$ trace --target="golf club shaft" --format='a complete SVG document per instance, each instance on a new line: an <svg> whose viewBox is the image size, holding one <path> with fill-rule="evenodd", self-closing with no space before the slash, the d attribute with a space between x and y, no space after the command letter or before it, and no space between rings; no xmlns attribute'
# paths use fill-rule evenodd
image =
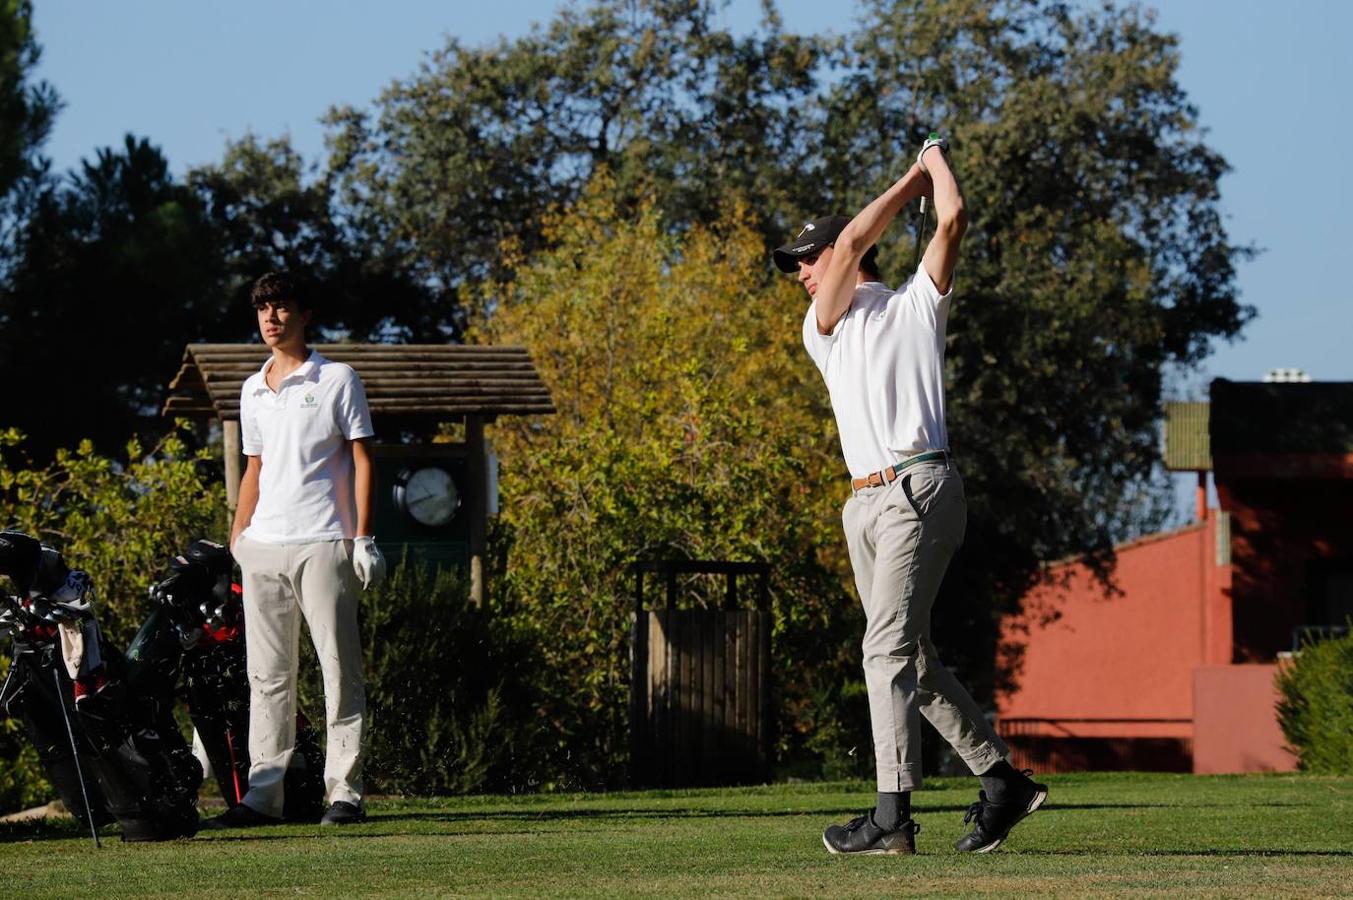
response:
<svg viewBox="0 0 1353 900"><path fill-rule="evenodd" d="M923 195L920 199L920 210L917 223L916 238L916 246L915 261L913 267L914 270L919 265L921 257L924 232L927 216L927 198Z"/></svg>
<svg viewBox="0 0 1353 900"><path fill-rule="evenodd" d="M101 844L97 831L87 791L85 779L80 761L80 755L73 731L72 725L65 702L58 670L53 667L53 675L58 699L60 703L70 742L78 780L79 779L87 818L91 833L96 845L96 849L101 848Z"/></svg>

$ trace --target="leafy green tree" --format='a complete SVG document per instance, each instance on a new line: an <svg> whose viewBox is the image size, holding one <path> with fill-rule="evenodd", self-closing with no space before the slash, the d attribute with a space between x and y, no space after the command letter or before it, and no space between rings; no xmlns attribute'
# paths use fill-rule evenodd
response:
<svg viewBox="0 0 1353 900"><path fill-rule="evenodd" d="M802 364L798 330L806 304L762 266L762 243L743 209L731 208L721 220L674 237L653 207L626 214L613 201L614 186L603 176L573 209L545 220L548 252L509 260L517 276L490 289L503 303L484 328L486 339L528 345L559 410L553 417L501 419L490 435L502 466L499 536L507 562L494 587L500 609L538 638L544 716L556 740L553 776L575 784L614 783L622 778L627 736L628 638L635 586L626 566L635 560L672 558L762 560L771 562L775 653L785 756L816 752L809 725L832 726L836 708L813 710L813 698L854 676L843 649L857 625L858 609L829 561L840 499L832 456L836 431L819 392L805 389L818 373ZM686 603L719 602L714 584L684 584Z"/></svg>
<svg viewBox="0 0 1353 900"><path fill-rule="evenodd" d="M332 202L331 181L309 176L299 156L283 141L262 144L249 137L228 146L221 165L193 171L186 182L174 179L161 152L146 140L128 136L119 149L104 149L63 182L48 178L23 227L23 251L0 295L0 372L15 388L0 399L0 423L26 430L34 458L50 459L53 450L88 438L107 453L134 433L154 441L168 426L157 414L186 343L197 341L250 341L257 335L247 297L253 280L266 271L285 267L310 283L319 307L319 333L331 338L430 340L445 336L439 325L448 317L394 260L380 256L343 226Z"/></svg>
<svg viewBox="0 0 1353 900"><path fill-rule="evenodd" d="M803 181L785 172L784 161L806 148L812 136L795 123L795 109L812 99L818 65L832 45L819 39L786 34L771 10L763 34L739 37L715 25L719 4L700 0L602 0L583 7L564 7L550 24L521 39L473 48L452 40L414 75L389 87L371 112L345 107L332 111L332 165L343 188L342 202L363 234L402 256L421 280L467 304L479 296L474 285L504 273L499 244L512 238L527 255L542 247L541 222L545 211L571 202L604 166L619 200L632 206L653 194L671 229L716 219L730 193L754 197L768 211L786 210L802 197ZM450 322L460 328L470 310L463 309Z"/></svg>
<svg viewBox="0 0 1353 900"><path fill-rule="evenodd" d="M165 573L169 558L199 537L224 537L226 529L223 489L215 470L203 453L190 451L179 434L171 434L149 449L132 440L118 457L100 455L87 440L74 450L60 449L52 463L34 465L26 458L24 437L14 429L0 430L0 526L21 530L61 550L70 566L88 571L96 586L96 610L101 626L113 645L124 649L147 613L147 588ZM11 810L42 802L52 795L36 756L18 721L0 713L0 809ZM0 643L0 671L9 672L8 642ZM0 589L13 591L6 582Z"/></svg>
<svg viewBox="0 0 1353 900"><path fill-rule="evenodd" d="M31 534L61 551L71 566L89 572L97 588L97 612L102 628L116 646L126 647L147 612L145 600L149 586L164 574L169 559L200 537L224 539L226 530L224 488L206 451L191 451L181 431L172 432L150 447L130 440L117 457L102 455L86 440L73 450L59 449L52 463L35 466L25 455L26 438L13 428L0 432L0 524Z"/></svg>
<svg viewBox="0 0 1353 900"><path fill-rule="evenodd" d="M1280 663L1275 681L1280 698L1276 705L1279 722L1288 746L1299 759L1301 769L1310 772L1341 775L1353 774L1353 634L1319 641L1307 642L1293 659Z"/></svg>
<svg viewBox="0 0 1353 900"><path fill-rule="evenodd" d="M504 421L497 432L506 459L503 584L523 615L538 612L550 672L573 690L549 709L575 766L611 774L621 759L624 562L646 553L764 556L782 565L776 589L789 741L810 751L808 733L851 746L838 703L854 702L845 678L857 655L836 506L844 496L825 390L797 344L799 306L788 278L772 283L766 251L804 217L858 208L904 170L929 127L948 131L973 218L958 274L947 369L951 440L968 481L969 540L947 579L935 634L946 659L986 694L1003 674L993 671L995 618L1015 606L1046 560L1083 555L1109 576L1114 540L1151 526L1163 371L1197 364L1216 340L1234 337L1251 314L1235 294L1234 264L1247 253L1227 238L1217 188L1227 165L1202 139L1195 111L1177 82L1178 46L1136 6L1077 7L1054 0L867 0L858 28L842 42L786 33L769 4L761 32L736 37L717 25L720 3L694 0L599 0L567 9L525 38L472 49L454 41L365 110L340 108L331 113L331 156L314 172L284 143L245 139L180 185L146 145L108 152L65 186L46 181L9 284L0 285L0 371L11 385L42 380L43 391L9 392L0 416L51 445L90 409L122 420L82 422L104 447L124 438L136 413L152 409L185 341L244 337L252 323L236 311L249 277L278 264L310 271L335 302L325 324L342 334L381 339L460 339L472 322L487 336L546 348L540 361L565 413L530 429ZM772 487L731 511L724 495L757 459L771 466ZM913 239L899 222L883 245L885 274L896 284L909 275Z"/></svg>
<svg viewBox="0 0 1353 900"><path fill-rule="evenodd" d="M355 221L441 288L494 283L570 238L546 226L548 209L566 207L603 166L610 200L622 213L652 202L664 240L719 218L733 198L743 198L764 249L784 239L787 223L830 211L853 212L904 171L926 131L935 126L949 133L973 217L960 267L948 362L951 441L965 471L970 501L969 538L946 583L936 637L947 660L986 696L1007 673L994 671L996 618L1013 609L1047 560L1081 555L1110 578L1113 542L1157 525L1166 506L1156 463L1163 372L1197 364L1216 340L1234 337L1252 313L1236 296L1233 266L1249 252L1230 243L1220 215L1218 184L1227 164L1203 142L1195 111L1177 82L1178 44L1137 7L1078 8L1052 0L871 0L844 45L785 33L772 16L760 35L733 39L714 26L715 3L603 2L568 10L528 38L473 50L453 42L415 77L392 85L371 113L342 108L333 114L334 168ZM462 291L459 301L493 318L541 303L512 290ZM897 223L883 246L885 274L896 284L909 277L914 245L908 223ZM822 516L818 531L834 572L845 574L833 516ZM809 378L798 386L823 415L824 390ZM845 475L838 459L819 456L822 477ZM740 270L744 278L766 269L764 256Z"/></svg>

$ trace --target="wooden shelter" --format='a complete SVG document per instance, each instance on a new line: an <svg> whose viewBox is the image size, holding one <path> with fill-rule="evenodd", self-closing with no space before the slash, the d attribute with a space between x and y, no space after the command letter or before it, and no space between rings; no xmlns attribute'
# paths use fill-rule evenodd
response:
<svg viewBox="0 0 1353 900"><path fill-rule="evenodd" d="M501 415L552 414L555 410L549 393L524 347L446 345L372 344L313 344L312 348L328 359L352 366L363 380L377 435L429 428L437 422L464 421L465 441L457 451L465 461L468 482L464 502L468 525L468 555L472 598L481 603L484 595L483 561L488 509L488 460L483 427ZM261 368L270 352L261 344L189 344L162 411L163 416L218 419L222 425L228 502L232 510L237 502L242 466L239 420L240 395L244 380ZM375 445L377 458L411 458L417 454L444 452L444 445Z"/></svg>

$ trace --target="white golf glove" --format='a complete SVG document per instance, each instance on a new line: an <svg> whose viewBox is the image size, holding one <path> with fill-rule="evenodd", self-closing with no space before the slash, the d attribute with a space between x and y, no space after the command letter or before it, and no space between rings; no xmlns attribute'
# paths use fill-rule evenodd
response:
<svg viewBox="0 0 1353 900"><path fill-rule="evenodd" d="M940 147L942 153L948 154L948 143L947 139L940 136L938 132L930 132L929 136L922 146L917 156L917 164L923 172L929 174L923 160L923 157L927 150L936 146Z"/></svg>
<svg viewBox="0 0 1353 900"><path fill-rule="evenodd" d="M372 589L382 582L386 574L386 563L382 554L375 544L374 536L358 536L354 540L352 561L355 573L365 589Z"/></svg>

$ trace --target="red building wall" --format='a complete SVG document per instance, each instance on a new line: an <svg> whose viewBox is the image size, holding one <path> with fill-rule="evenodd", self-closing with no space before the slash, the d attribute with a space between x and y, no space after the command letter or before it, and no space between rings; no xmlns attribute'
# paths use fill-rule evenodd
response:
<svg viewBox="0 0 1353 900"><path fill-rule="evenodd" d="M1200 666L1194 673L1194 704L1195 732L1193 750L1193 772L1201 774L1226 774L1263 771L1293 771L1297 766L1297 759L1287 748L1274 710L1279 697L1275 682L1278 665L1257 665Z"/></svg>
<svg viewBox="0 0 1353 900"><path fill-rule="evenodd" d="M1192 763L1194 669L1201 665L1230 662L1232 625L1229 612L1229 566L1218 565L1216 518L1119 547L1113 592L1107 594L1083 565L1072 563L1052 568L1047 582L1027 596L1023 615L1005 620L1002 631L1003 661L1013 666L1015 687L997 696L998 726L1022 764L1045 770L1136 768L1190 770Z"/></svg>

